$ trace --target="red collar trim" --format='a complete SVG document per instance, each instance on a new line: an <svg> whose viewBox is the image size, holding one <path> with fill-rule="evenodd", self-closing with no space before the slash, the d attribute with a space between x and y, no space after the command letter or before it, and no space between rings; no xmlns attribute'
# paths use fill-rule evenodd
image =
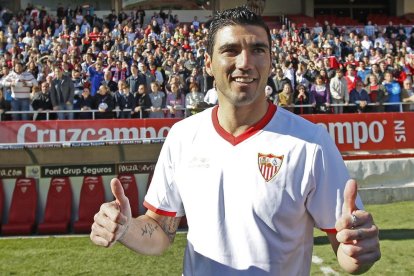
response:
<svg viewBox="0 0 414 276"><path fill-rule="evenodd" d="M242 142L255 134L266 126L270 121L275 113L277 109L276 105L269 103L267 112L257 123L253 125L249 128L243 133L238 136L234 136L222 128L219 123L218 118L218 110L219 106L214 106L212 113L212 119L213 125L218 134L224 139L234 146Z"/></svg>

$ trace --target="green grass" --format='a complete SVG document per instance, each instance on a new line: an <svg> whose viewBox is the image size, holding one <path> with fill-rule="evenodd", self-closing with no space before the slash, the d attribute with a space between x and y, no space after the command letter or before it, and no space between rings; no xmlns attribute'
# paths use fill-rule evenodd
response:
<svg viewBox="0 0 414 276"><path fill-rule="evenodd" d="M382 255L381 260L376 263L366 275L376 276L379 275L414 275L414 221L413 217L414 211L414 202L400 202L396 203L383 205L367 205L365 209L373 214L376 225L380 228L380 243ZM322 266L329 266L336 271L342 271L338 264L325 234L320 231L315 231L315 238L314 255L318 256L324 260ZM320 266L312 265L311 275L324 275L320 270ZM340 274L345 276L345 273Z"/></svg>
<svg viewBox="0 0 414 276"><path fill-rule="evenodd" d="M74 236L69 238L40 238L0 239L0 275L134 275L181 275L183 254L186 241L186 234L178 234L173 247L160 257L152 257L137 255L119 244L107 249L94 246L87 237ZM414 202L403 202L384 205L370 205L365 207L373 214L380 231L382 258L366 275L414 275L414 222L413 218ZM329 266L342 275L341 270L337 264L333 253L324 233L316 230L314 253L325 261L320 265L312 265L311 275L323 275L320 269L321 266Z"/></svg>

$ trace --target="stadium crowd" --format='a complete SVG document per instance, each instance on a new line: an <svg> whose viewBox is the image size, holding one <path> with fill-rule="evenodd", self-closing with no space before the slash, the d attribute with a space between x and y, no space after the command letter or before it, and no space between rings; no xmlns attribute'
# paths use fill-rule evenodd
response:
<svg viewBox="0 0 414 276"><path fill-rule="evenodd" d="M149 15L142 8L131 11L112 12L103 18L98 17L92 8L77 7L72 9L59 6L55 15L49 14L44 8L40 9L28 4L27 8L15 14L6 9L0 9L0 63L1 67L0 94L0 112L3 120L81 119L102 118L142 118L185 117L217 103L217 97L212 78L207 75L204 65L204 58L207 42L208 23L200 22L195 15L193 22L182 23L171 11L162 11ZM400 111L400 102L413 102L403 105L404 111L414 111L414 93L412 76L414 72L414 31L406 32L405 26L394 26L391 21L386 27L377 26L369 22L361 29L346 27L339 28L333 23L326 22L321 26L307 27L305 23L300 27L295 23L271 29L273 69L264 92L271 101L298 114L317 113L391 112ZM27 112L5 113L7 111L33 111ZM39 111L51 110L51 115Z"/></svg>

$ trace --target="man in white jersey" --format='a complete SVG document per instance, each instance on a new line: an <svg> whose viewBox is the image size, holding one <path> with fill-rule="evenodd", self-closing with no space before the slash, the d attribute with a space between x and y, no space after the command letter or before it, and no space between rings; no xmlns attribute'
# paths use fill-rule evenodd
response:
<svg viewBox="0 0 414 276"><path fill-rule="evenodd" d="M132 219L128 200L118 179L112 180L111 187L116 200L102 205L92 227L91 238L95 244L107 247L118 241L138 253L153 255L162 254L172 243L181 217L186 215L189 228L182 275L309 275L313 242L313 228L317 227L326 231L340 265L348 272L361 273L368 270L380 257L378 230L370 214L360 209L362 204L357 194L356 183L349 176L340 154L326 130L266 101L264 90L271 72L270 33L262 19L245 8L237 8L217 13L210 25L206 62L207 72L215 78L219 101L219 105L181 121L173 126L162 148L144 204L148 209L147 214Z"/></svg>

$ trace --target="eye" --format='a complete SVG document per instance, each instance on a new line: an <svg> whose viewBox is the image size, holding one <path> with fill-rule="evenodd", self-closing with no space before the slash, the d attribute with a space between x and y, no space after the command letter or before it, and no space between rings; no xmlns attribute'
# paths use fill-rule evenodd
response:
<svg viewBox="0 0 414 276"><path fill-rule="evenodd" d="M225 48L227 49L223 49L222 52L223 54L228 55L235 55L237 54L237 50L234 48Z"/></svg>
<svg viewBox="0 0 414 276"><path fill-rule="evenodd" d="M260 47L261 48L254 48L253 51L255 53L260 53L261 54L262 53L266 53L266 50L265 49Z"/></svg>

